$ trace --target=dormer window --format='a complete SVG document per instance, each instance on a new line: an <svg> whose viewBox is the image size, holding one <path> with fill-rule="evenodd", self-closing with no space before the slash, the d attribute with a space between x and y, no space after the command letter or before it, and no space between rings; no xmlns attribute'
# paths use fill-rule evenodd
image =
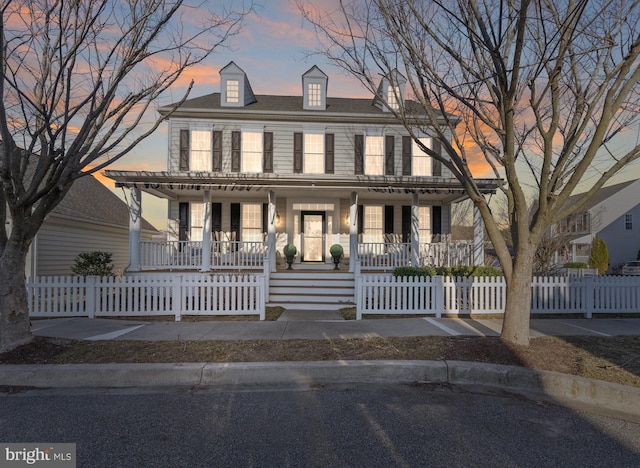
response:
<svg viewBox="0 0 640 468"><path fill-rule="evenodd" d="M220 72L221 95L220 102L221 106L232 107L244 107L257 101L245 72L233 62L229 62Z"/></svg>
<svg viewBox="0 0 640 468"><path fill-rule="evenodd" d="M239 80L232 80L230 79L226 81L226 103L239 103Z"/></svg>
<svg viewBox="0 0 640 468"><path fill-rule="evenodd" d="M302 75L303 84L303 108L306 110L326 110L326 105L327 89L328 77L316 66L314 66Z"/></svg>
<svg viewBox="0 0 640 468"><path fill-rule="evenodd" d="M321 85L318 83L308 83L308 101L307 103L308 107L317 107L322 104L321 93Z"/></svg>
<svg viewBox="0 0 640 468"><path fill-rule="evenodd" d="M393 86L389 85L387 89L387 102L390 109L397 111L399 110L398 96L400 96L400 86Z"/></svg>

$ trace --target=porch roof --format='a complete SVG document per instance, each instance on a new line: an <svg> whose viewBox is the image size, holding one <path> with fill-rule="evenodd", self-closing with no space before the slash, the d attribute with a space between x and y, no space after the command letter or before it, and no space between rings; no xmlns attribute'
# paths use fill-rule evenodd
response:
<svg viewBox="0 0 640 468"><path fill-rule="evenodd" d="M161 198L174 199L181 197L200 196L202 190L209 190L223 192L230 197L240 198L251 195L255 196L255 192L265 192L272 190L283 196L306 194L311 190L317 195L348 197L353 190L372 198L404 198L409 194L428 195L429 199L445 204L461 201L467 197L464 187L456 179L437 177L387 176L348 176L317 174L278 175L274 174L226 174L208 172L126 171L107 170L104 175L114 180L116 187L137 188ZM489 194L495 193L499 179L475 179L482 193Z"/></svg>

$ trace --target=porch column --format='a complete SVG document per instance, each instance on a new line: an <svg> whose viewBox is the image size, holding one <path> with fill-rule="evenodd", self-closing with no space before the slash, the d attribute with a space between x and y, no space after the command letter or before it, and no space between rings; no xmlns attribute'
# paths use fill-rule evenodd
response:
<svg viewBox="0 0 640 468"><path fill-rule="evenodd" d="M349 272L355 272L356 267L355 263L357 258L358 242L357 238L358 234L358 193L354 191L355 192L351 192L350 201L349 226L349 235L350 233L349 242Z"/></svg>
<svg viewBox="0 0 640 468"><path fill-rule="evenodd" d="M419 266L419 245L420 241L419 236L419 198L417 193L412 193L411 220L411 258L412 266Z"/></svg>
<svg viewBox="0 0 640 468"><path fill-rule="evenodd" d="M134 187L130 188L129 217L129 267L130 271L140 271L141 269L140 244L141 238L142 214L142 206L141 192L140 188Z"/></svg>
<svg viewBox="0 0 640 468"><path fill-rule="evenodd" d="M270 190L268 193L268 205L267 228L267 249L270 265L271 272L276 272L276 195L274 191Z"/></svg>
<svg viewBox="0 0 640 468"><path fill-rule="evenodd" d="M203 213L203 228L202 251L201 267L200 271L205 272L211 270L211 239L212 235L211 230L212 229L211 222L211 213L212 209L211 200L211 190L204 190L203 197L204 208Z"/></svg>
<svg viewBox="0 0 640 468"><path fill-rule="evenodd" d="M482 217L478 208L474 206L473 234L474 234L473 241L473 266L480 266L484 265L484 225Z"/></svg>

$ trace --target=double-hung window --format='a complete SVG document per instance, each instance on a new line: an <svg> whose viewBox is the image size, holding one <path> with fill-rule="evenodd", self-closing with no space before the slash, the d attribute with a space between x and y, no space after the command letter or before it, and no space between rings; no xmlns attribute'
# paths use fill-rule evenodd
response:
<svg viewBox="0 0 640 468"><path fill-rule="evenodd" d="M310 133L304 133L304 151L303 172L309 174L321 174L325 172L325 161L324 146L325 136L324 134Z"/></svg>
<svg viewBox="0 0 640 468"><path fill-rule="evenodd" d="M261 242L263 239L262 224L263 219L262 214L262 204L256 203L243 203L241 206L241 240L244 242Z"/></svg>
<svg viewBox="0 0 640 468"><path fill-rule="evenodd" d="M420 243L431 243L431 206L418 206L418 216L419 238Z"/></svg>
<svg viewBox="0 0 640 468"><path fill-rule="evenodd" d="M365 152L364 171L366 175L384 175L384 136L365 136Z"/></svg>
<svg viewBox="0 0 640 468"><path fill-rule="evenodd" d="M633 228L633 218L632 214L626 214L625 217L625 230L632 230Z"/></svg>
<svg viewBox="0 0 640 468"><path fill-rule="evenodd" d="M393 110L399 110L398 98L400 95L400 88L397 86L387 86L387 103L389 108Z"/></svg>
<svg viewBox="0 0 640 468"><path fill-rule="evenodd" d="M211 131L209 130L191 130L190 161L189 168L193 171L211 171L212 158Z"/></svg>
<svg viewBox="0 0 640 468"><path fill-rule="evenodd" d="M263 135L261 132L243 131L242 134L242 172L247 173L259 173L263 171L262 165L263 159Z"/></svg>
<svg viewBox="0 0 640 468"><path fill-rule="evenodd" d="M226 103L239 103L239 84L238 80L226 80Z"/></svg>
<svg viewBox="0 0 640 468"><path fill-rule="evenodd" d="M431 157L422 150L416 141L413 141L412 156L412 175L417 176L432 176L432 171L431 169L432 165ZM427 148L431 148L431 138L427 137L423 138L419 138L420 142Z"/></svg>
<svg viewBox="0 0 640 468"><path fill-rule="evenodd" d="M308 83L308 100L307 105L310 107L317 107L321 106L322 102L321 95L321 85L318 83Z"/></svg>
<svg viewBox="0 0 640 468"><path fill-rule="evenodd" d="M383 206L369 205L365 205L363 208L363 243L379 243L383 242L384 226Z"/></svg>
<svg viewBox="0 0 640 468"><path fill-rule="evenodd" d="M189 220L190 218L189 235L189 240L194 241L203 241L203 230L204 208L204 203L191 203L190 205Z"/></svg>

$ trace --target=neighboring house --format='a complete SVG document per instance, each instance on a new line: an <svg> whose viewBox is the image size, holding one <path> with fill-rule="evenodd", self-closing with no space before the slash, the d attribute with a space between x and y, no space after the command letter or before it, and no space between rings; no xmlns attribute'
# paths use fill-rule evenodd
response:
<svg viewBox="0 0 640 468"><path fill-rule="evenodd" d="M125 270L129 261L129 207L106 187L92 176L85 176L75 181L68 193L55 209L49 214L34 239L27 258L26 276L72 275L71 267L79 252L104 251L112 253L114 266L118 270ZM144 238L149 239L158 232L148 221L142 220L142 234Z"/></svg>
<svg viewBox="0 0 640 468"><path fill-rule="evenodd" d="M247 255L264 252L272 260L271 271L284 265L279 258L285 244L292 243L298 248L297 262L323 268L332 265L329 250L332 244L341 244L353 272L356 248L363 267L389 268L399 264L467 263L482 262L482 255L474 257L470 242L460 246L451 242L451 205L467 198L462 185L452 177L448 169L422 152L387 106L397 107L404 94L404 78L396 72L393 87L388 77L381 78L380 91L387 103L377 99L334 98L328 96L328 77L315 65L302 75L301 96L257 95L243 69L232 62L220 70L221 91L187 100L171 113L171 105L158 110L168 117L168 171L105 171L105 175L115 180L118 187L131 188L132 211L141 213L140 190L168 200L168 239L163 242L138 242L137 227L132 227L132 271L152 269L197 269L204 271L240 265L236 262L250 261ZM423 145L440 152L440 142L425 128L418 134ZM496 180L486 178L478 182L483 193L495 193ZM417 103L408 101L404 105L409 114L421 111ZM476 223L476 236L481 247L483 226ZM248 252L243 261L235 252ZM453 248L460 249L454 259L450 254Z"/></svg>
<svg viewBox="0 0 640 468"><path fill-rule="evenodd" d="M588 263L593 239L597 235L605 241L608 249L610 266L614 271L623 263L636 259L640 246L640 179L604 187L600 190L576 213L556 225L553 231L555 236L562 236L566 239L565 246L556 254L556 263L560 265L567 262L581 262ZM575 195L569 198L568 203L573 203L580 195Z"/></svg>

